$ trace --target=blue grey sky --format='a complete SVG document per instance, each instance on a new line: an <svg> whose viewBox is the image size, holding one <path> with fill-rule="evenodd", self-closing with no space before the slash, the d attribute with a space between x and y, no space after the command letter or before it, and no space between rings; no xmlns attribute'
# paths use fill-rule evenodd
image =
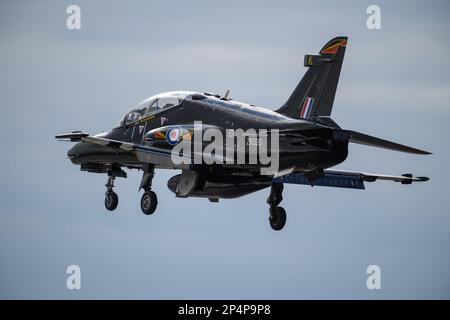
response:
<svg viewBox="0 0 450 320"><path fill-rule="evenodd" d="M107 298L184 299L371 299L450 298L450 205L448 182L450 118L449 5L447 1L244 1L2 1L0 5L0 94L1 98L0 223L0 298L52 299ZM338 168L390 174L412 173L430 176L430 182L406 186L384 181L366 185L366 191L286 185L283 204L289 219L283 232L273 232L268 225L267 189L243 198L212 203L204 199L176 199L165 184L175 171L158 171L153 186L159 197L158 212L148 218L140 212L138 188L141 173L131 170L127 179L116 179L120 207L112 214L103 209L105 176L81 172L65 158L70 144L53 140L55 134L77 130L95 133L111 129L136 103L158 92L173 90L194 90L224 93L229 88L234 99L274 109L283 104L304 73L303 54L316 53L331 37L347 34L349 41L333 112L333 119L345 128L361 131L434 152L432 156L416 156L351 144L349 158ZM82 290L66 290L66 266L73 264L81 266ZM77 3L81 8L81 30L66 30L66 6ZM366 289L366 267L372 264L381 266L382 290ZM373 3L380 5L382 30L366 29L366 7Z"/></svg>

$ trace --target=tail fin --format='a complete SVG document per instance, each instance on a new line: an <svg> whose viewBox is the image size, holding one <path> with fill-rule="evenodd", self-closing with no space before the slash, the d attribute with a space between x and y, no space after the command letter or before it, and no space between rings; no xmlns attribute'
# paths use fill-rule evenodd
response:
<svg viewBox="0 0 450 320"><path fill-rule="evenodd" d="M316 117L327 117L331 115L332 108L339 78L345 52L347 41L347 37L336 37L328 42L320 51L320 55L305 55L304 60L304 66L309 68L285 104L276 111L293 118L303 118L308 119Z"/></svg>

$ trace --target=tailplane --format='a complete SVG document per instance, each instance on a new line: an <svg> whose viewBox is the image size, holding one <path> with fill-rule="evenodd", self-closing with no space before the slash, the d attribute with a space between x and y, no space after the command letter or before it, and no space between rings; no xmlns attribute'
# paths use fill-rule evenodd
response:
<svg viewBox="0 0 450 320"><path fill-rule="evenodd" d="M425 155L430 154L430 152L411 147L390 141L358 132L350 130L339 130L337 134L343 134L347 136L349 142L375 147L397 151L408 153Z"/></svg>
<svg viewBox="0 0 450 320"><path fill-rule="evenodd" d="M304 66L309 68L285 104L275 112L283 114L292 118L301 119L313 119L317 117L330 117L339 78L347 43L347 37L336 37L328 42L320 51L318 55L305 55L304 60Z"/></svg>

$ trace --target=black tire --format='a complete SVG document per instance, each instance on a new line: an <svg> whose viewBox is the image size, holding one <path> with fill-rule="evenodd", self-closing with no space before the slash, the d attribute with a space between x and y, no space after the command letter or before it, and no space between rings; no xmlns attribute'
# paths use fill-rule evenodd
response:
<svg viewBox="0 0 450 320"><path fill-rule="evenodd" d="M271 228L276 231L282 230L285 225L287 217L286 212L283 207L276 207L274 210L272 217L269 218Z"/></svg>
<svg viewBox="0 0 450 320"><path fill-rule="evenodd" d="M106 209L110 211L112 211L116 209L118 204L118 195L113 191L108 191L105 195L105 201L104 201Z"/></svg>
<svg viewBox="0 0 450 320"><path fill-rule="evenodd" d="M155 211L157 207L158 202L156 193L152 191L146 191L143 195L141 199L141 209L144 214L149 215L153 214Z"/></svg>

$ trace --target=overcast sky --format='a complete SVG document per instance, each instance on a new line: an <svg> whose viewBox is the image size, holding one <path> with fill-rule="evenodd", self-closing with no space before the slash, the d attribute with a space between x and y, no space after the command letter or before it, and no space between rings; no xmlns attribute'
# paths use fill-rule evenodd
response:
<svg viewBox="0 0 450 320"><path fill-rule="evenodd" d="M450 118L449 5L447 1L380 1L382 30L368 30L366 9L373 1L275 1L271 2L215 1L1 1L0 6L0 56L1 138L0 183L0 298L89 298L202 299L395 298L450 298L450 222L448 180ZM412 173L431 177L431 181L407 186L388 182L367 183L365 191L286 185L282 205L288 213L287 225L281 233L270 230L266 200L269 189L242 198L211 203L204 199L176 199L165 183L176 171L157 171L153 186L159 197L158 211L152 216L144 216L140 210L139 171L129 172L129 178L115 180L120 204L114 213L107 212L103 206L106 176L82 172L65 157L70 144L54 140L53 135L79 129L93 134L111 129L138 102L161 91L192 90L224 93L229 88L233 99L274 109L283 104L305 71L302 65L304 53L316 53L330 38L347 34L349 41L332 116L342 127L368 133L433 152L431 156L416 156L351 144L349 158L339 168L389 174ZM66 290L66 266L74 264L81 266L82 290ZM373 264L381 266L382 290L366 289L366 267ZM66 29L66 7L75 3L81 7L81 30Z"/></svg>

